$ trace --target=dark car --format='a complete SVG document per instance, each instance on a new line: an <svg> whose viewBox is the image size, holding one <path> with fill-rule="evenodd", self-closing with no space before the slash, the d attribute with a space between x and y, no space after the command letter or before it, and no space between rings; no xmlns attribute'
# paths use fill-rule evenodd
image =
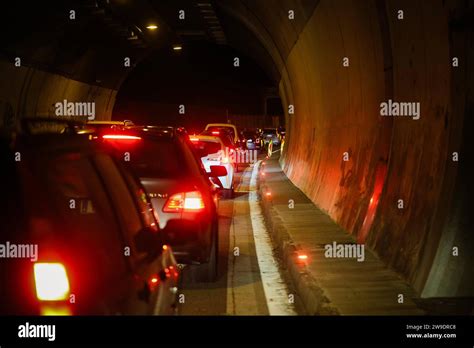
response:
<svg viewBox="0 0 474 348"><path fill-rule="evenodd" d="M281 142L278 136L276 128L264 128L261 135L261 138L263 146L268 146L269 143L272 142L272 145L277 145L278 147L281 143Z"/></svg>
<svg viewBox="0 0 474 348"><path fill-rule="evenodd" d="M0 175L3 186L0 207L2 214L0 243L12 250L16 247L17 253L3 256L0 260L0 313L37 315L60 314L78 315L155 314L171 314L175 312L179 271L171 248L163 242L163 234L158 225L143 186L121 163L83 136L66 134L19 135L14 142L0 144L2 167ZM20 248L24 254L18 257Z"/></svg>
<svg viewBox="0 0 474 348"><path fill-rule="evenodd" d="M162 229L170 244L179 263L192 264L198 264L196 273L200 281L214 281L217 276L218 231L217 198L217 190L208 177L226 175L224 167L214 166L209 174L205 172L192 151L190 141L186 134L178 129L162 128L136 127L128 132L115 132L101 133L98 137L102 143L113 149L116 158L128 163L139 178L147 191Z"/></svg>
<svg viewBox="0 0 474 348"><path fill-rule="evenodd" d="M241 133L241 137L246 148L246 149L251 150L259 150L261 146L260 137L257 131L255 130L248 129L244 129Z"/></svg>

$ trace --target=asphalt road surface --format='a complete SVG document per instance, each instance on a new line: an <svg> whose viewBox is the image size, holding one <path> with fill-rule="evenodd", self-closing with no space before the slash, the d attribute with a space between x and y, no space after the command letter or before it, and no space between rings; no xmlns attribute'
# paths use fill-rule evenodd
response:
<svg viewBox="0 0 474 348"><path fill-rule="evenodd" d="M259 163L248 166L235 176L236 194L234 199L221 199L219 207L219 276L217 281L212 283L203 283L194 281L193 266L186 266L183 270L181 287L179 292L180 296L179 315L295 315L296 311L294 307L290 287L285 280L285 272L280 268L280 263L274 254L272 244L264 225L256 191L257 168Z"/></svg>

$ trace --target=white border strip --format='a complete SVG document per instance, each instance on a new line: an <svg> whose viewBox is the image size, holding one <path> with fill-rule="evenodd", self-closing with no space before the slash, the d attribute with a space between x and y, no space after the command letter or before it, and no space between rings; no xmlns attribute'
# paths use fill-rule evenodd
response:
<svg viewBox="0 0 474 348"><path fill-rule="evenodd" d="M288 289L279 272L278 264L274 257L271 239L265 225L261 206L258 200L257 183L258 170L261 163L261 159L254 164L249 185L249 196L248 198L250 210L250 216L253 232L258 263L268 308L270 315L296 315L293 305L289 301L289 294Z"/></svg>

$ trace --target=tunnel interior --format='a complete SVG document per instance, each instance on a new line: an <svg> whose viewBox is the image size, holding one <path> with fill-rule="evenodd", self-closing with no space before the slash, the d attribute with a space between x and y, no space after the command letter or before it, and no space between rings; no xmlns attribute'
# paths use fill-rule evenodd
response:
<svg viewBox="0 0 474 348"><path fill-rule="evenodd" d="M277 86L253 60L225 46L204 42L186 44L185 50L176 52L167 47L155 52L139 64L122 84L116 99L113 112L114 119L132 119L139 124L150 124L184 126L191 133L199 133L209 122L226 122L236 117L245 117L249 121L261 121L253 124L248 121L248 126L262 126L265 121L264 112L266 108L265 99L269 90L272 96L277 93ZM239 58L239 67L234 66L234 58Z"/></svg>
<svg viewBox="0 0 474 348"><path fill-rule="evenodd" d="M138 122L202 127L211 118L224 122L242 114L247 126L275 125L274 115L267 111L268 99L280 100L283 113L276 123L286 126L287 134L279 163L290 180L347 232L374 250L383 261L409 282L421 297L472 297L474 293L474 239L469 201L473 192L472 117L474 108L473 87L474 78L473 3L468 1L350 0L281 0L273 2L271 8L264 0L188 1L67 1L46 7L33 3L24 8L21 3L11 4L1 12L0 91L0 127L11 130L22 117L54 116L54 104L63 100L96 102L96 120L129 118ZM413 105L412 113L403 117L382 116L382 104L391 102ZM183 115L178 112L181 103L190 112ZM157 24L158 30L146 30L150 23ZM239 57L240 67L234 65L234 57Z"/></svg>

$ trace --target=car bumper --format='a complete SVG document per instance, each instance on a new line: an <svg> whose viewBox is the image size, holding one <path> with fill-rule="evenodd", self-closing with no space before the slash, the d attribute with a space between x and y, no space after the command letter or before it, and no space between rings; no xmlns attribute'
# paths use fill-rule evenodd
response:
<svg viewBox="0 0 474 348"><path fill-rule="evenodd" d="M178 263L191 264L196 264L208 262L208 257L211 249L212 233L213 225L212 220L205 221L201 220L181 218L183 219L175 219L168 221L165 228L162 232L165 234L167 243L172 245L174 257Z"/></svg>
<svg viewBox="0 0 474 348"><path fill-rule="evenodd" d="M254 143L247 143L246 145L247 149L252 150L257 148L257 145Z"/></svg>

